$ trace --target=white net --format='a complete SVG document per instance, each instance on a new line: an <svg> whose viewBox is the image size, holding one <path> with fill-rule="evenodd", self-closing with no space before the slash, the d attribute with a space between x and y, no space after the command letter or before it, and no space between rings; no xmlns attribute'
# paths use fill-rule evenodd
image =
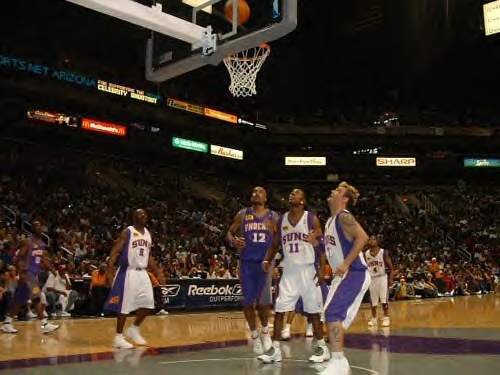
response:
<svg viewBox="0 0 500 375"><path fill-rule="evenodd" d="M257 75L261 67L270 53L270 47L264 44L224 58L224 62L230 74L231 82L229 89L233 96L238 97L245 97L252 96L257 94L256 85L256 81Z"/></svg>

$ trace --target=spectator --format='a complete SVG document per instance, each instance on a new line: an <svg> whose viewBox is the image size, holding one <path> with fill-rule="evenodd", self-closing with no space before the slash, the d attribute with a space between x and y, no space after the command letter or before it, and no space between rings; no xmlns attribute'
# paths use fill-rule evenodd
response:
<svg viewBox="0 0 500 375"><path fill-rule="evenodd" d="M89 296L90 298L89 305L90 303L90 314L96 316L103 316L104 314L103 308L110 290L110 285L112 280L108 280L106 270L107 264L103 262L100 264L98 269L92 272L90 290Z"/></svg>

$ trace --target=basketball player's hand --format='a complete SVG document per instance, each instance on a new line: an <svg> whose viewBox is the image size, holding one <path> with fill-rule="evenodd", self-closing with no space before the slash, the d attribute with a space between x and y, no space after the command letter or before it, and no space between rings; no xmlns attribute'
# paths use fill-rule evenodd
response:
<svg viewBox="0 0 500 375"><path fill-rule="evenodd" d="M319 242L316 236L316 232L313 230L309 232L305 239L306 241L307 242L314 246L318 246Z"/></svg>
<svg viewBox="0 0 500 375"><path fill-rule="evenodd" d="M240 237L234 237L232 243L235 248L240 251L245 247L245 242L244 238Z"/></svg>
<svg viewBox="0 0 500 375"><path fill-rule="evenodd" d="M348 267L344 264L341 264L341 265L333 270L333 274L334 276L338 276L342 277L346 272Z"/></svg>
<svg viewBox="0 0 500 375"><path fill-rule="evenodd" d="M324 283L324 271L319 269L318 269L317 273L316 271L315 279L317 279L316 285L319 286Z"/></svg>
<svg viewBox="0 0 500 375"><path fill-rule="evenodd" d="M270 262L268 261L263 261L262 264L262 268L265 273L268 273L270 268Z"/></svg>

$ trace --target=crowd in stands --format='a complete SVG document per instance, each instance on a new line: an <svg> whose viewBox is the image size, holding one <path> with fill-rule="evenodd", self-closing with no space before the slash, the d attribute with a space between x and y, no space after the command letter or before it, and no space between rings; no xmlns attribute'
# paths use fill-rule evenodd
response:
<svg viewBox="0 0 500 375"><path fill-rule="evenodd" d="M15 254L19 244L29 231L29 223L36 219L42 219L45 233L50 237L49 253L55 271L45 275L44 286L49 305L47 313L64 316L74 313L100 315L111 282L106 277L106 261L114 240L129 221L132 208L143 207L149 214L149 225L154 241L153 254L159 261L168 279L199 278L229 279L238 277L238 259L236 251L228 247L224 241L225 233L234 215L248 200L243 191L227 190L219 180L208 186L202 177L178 177L166 171L121 161L96 162L91 156L42 153L34 161L31 153L14 151L0 155L0 315L3 315L16 284ZM382 247L388 250L395 266L395 283L392 287L392 297L396 299L487 293L494 291L500 271L498 260L500 255L498 214L500 198L498 191L470 191L456 186L436 190L428 194L437 209L431 213L418 206L417 191L367 187L360 187L362 197L354 212L368 233L378 235ZM309 208L317 213L323 223L328 216L326 198L329 194L328 187L307 188ZM293 188L279 186L270 189L270 206L280 212L286 210L288 193Z"/></svg>

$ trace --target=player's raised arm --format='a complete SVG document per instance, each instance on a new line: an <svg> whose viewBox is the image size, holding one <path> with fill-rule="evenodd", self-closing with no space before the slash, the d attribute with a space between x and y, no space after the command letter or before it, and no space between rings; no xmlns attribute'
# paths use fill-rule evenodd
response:
<svg viewBox="0 0 500 375"><path fill-rule="evenodd" d="M245 246L245 240L240 238L236 236L236 234L238 230L241 226L243 221L243 213L240 211L235 217L232 224L231 224L227 233L226 238L229 244L234 247L239 251L241 251Z"/></svg>
<svg viewBox="0 0 500 375"><path fill-rule="evenodd" d="M348 239L352 240L353 244L350 252L344 260L343 264L335 269L334 273L338 275L343 275L347 270L353 261L358 257L360 252L364 249L366 245L368 240L368 236L364 230L351 213L345 212L340 215L339 219L344 233Z"/></svg>

